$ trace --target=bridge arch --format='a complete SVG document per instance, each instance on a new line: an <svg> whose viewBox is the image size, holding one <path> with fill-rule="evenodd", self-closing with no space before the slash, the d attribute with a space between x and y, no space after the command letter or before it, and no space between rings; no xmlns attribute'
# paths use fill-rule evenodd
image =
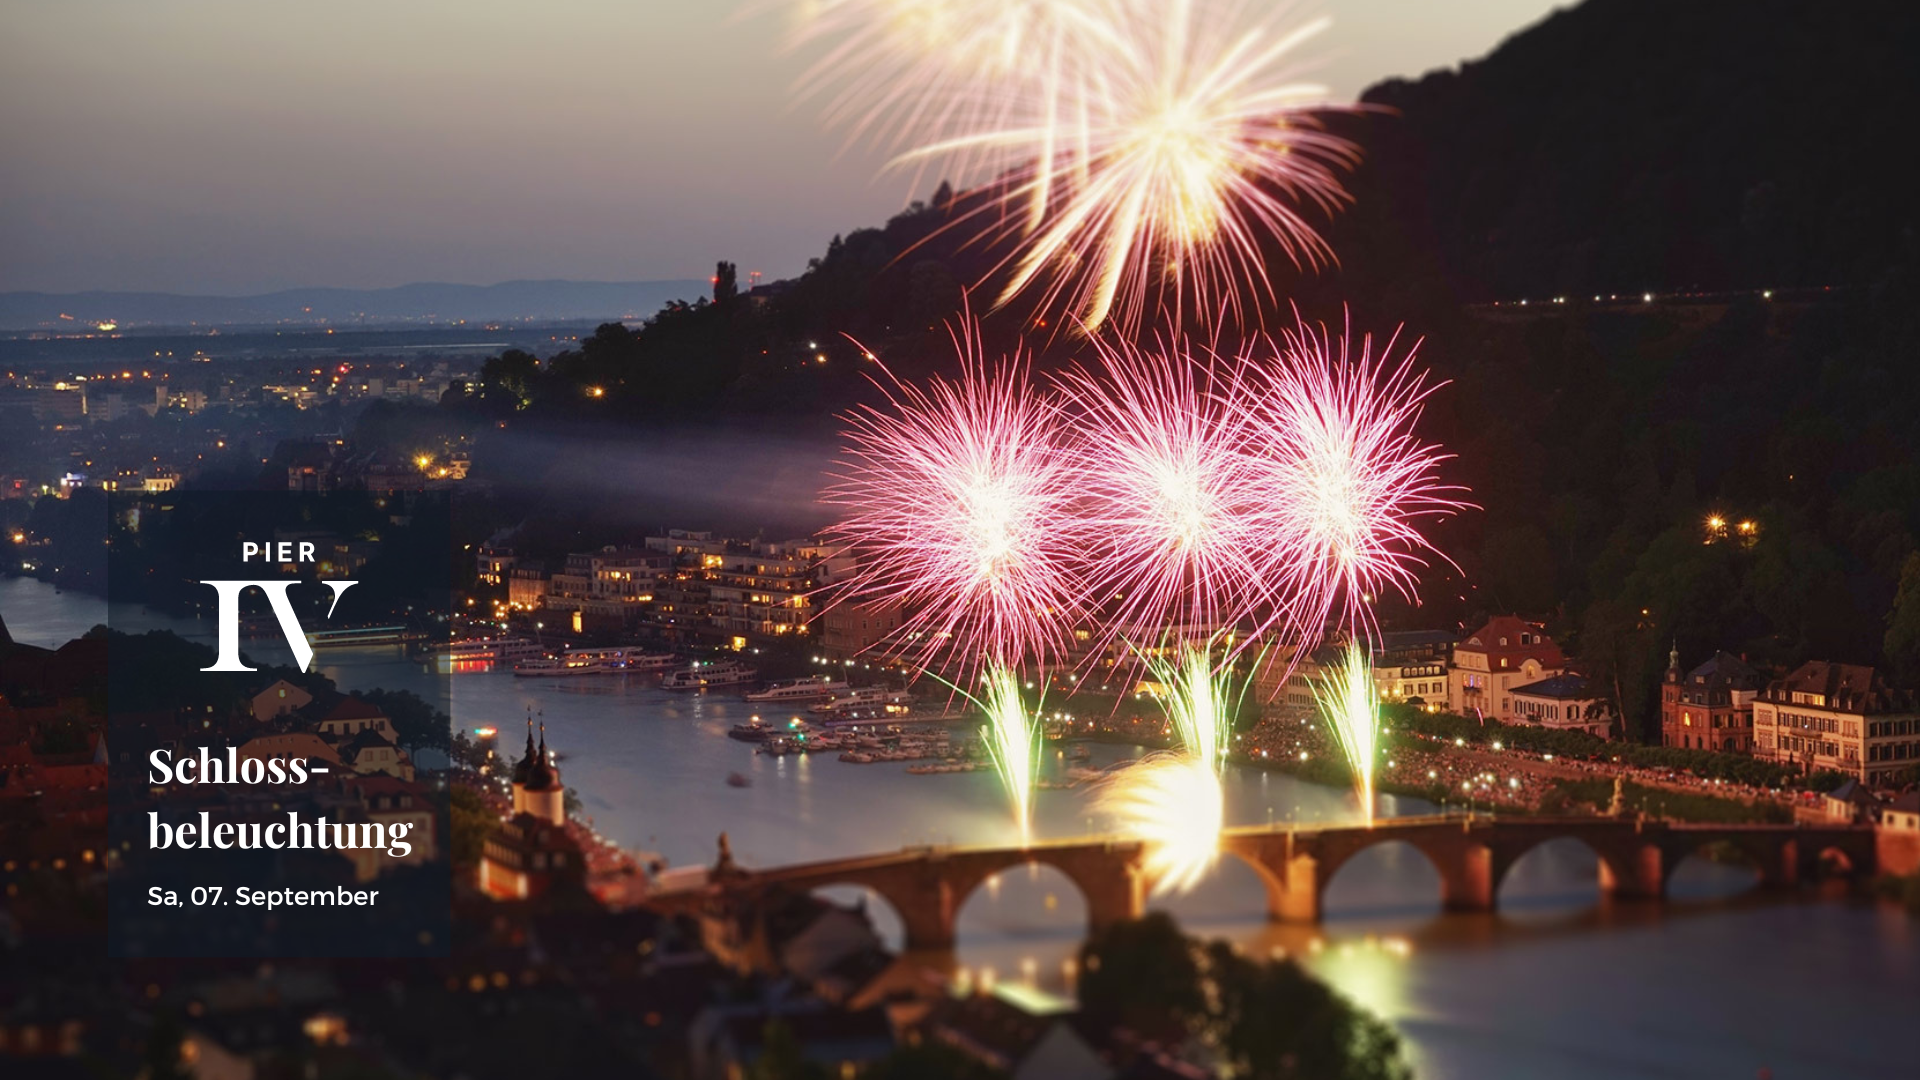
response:
<svg viewBox="0 0 1920 1080"><path fill-rule="evenodd" d="M1454 876L1445 854L1414 838L1384 835L1314 861L1314 910L1320 917L1328 913L1330 901L1334 908L1348 914L1406 913L1412 907L1404 899L1385 904L1364 902L1366 895L1372 891L1364 876L1418 878L1421 883L1408 890L1405 883L1393 885L1391 892L1403 897L1424 887L1435 898L1434 911L1449 907L1450 891L1449 878ZM1350 872L1344 888L1335 889L1343 871L1357 864L1363 877L1357 880ZM1364 903L1356 907L1349 904L1348 891L1359 891Z"/></svg>
<svg viewBox="0 0 1920 1080"><path fill-rule="evenodd" d="M975 889L955 897L953 959L960 971L999 981L1028 981L1052 984L1065 959L1074 956L1092 927L1091 907L1078 882L1050 862L1039 859L1014 863L998 872L986 875Z"/></svg>
<svg viewBox="0 0 1920 1080"><path fill-rule="evenodd" d="M896 953L904 951L907 946L907 928L905 916L897 904L878 889L864 883L845 881L812 885L809 891L812 895L846 907L855 907L863 910L883 945Z"/></svg>
<svg viewBox="0 0 1920 1080"><path fill-rule="evenodd" d="M1287 885L1275 870L1253 854L1228 845L1220 853L1215 864L1194 889L1177 893L1159 893L1157 881L1148 880L1147 911L1164 911L1174 916L1182 926L1191 928L1239 923L1264 915L1277 920L1283 917Z"/></svg>
<svg viewBox="0 0 1920 1080"><path fill-rule="evenodd" d="M1790 884L1797 879L1797 852L1793 840L1731 832L1675 833L1662 848L1662 895L1671 900L1705 902L1730 899L1766 884Z"/></svg>
<svg viewBox="0 0 1920 1080"><path fill-rule="evenodd" d="M1122 850L1094 847L1038 847L1022 850L963 857L948 861L944 869L953 920L977 894L995 878L1013 872L1037 873L1024 867L1051 868L1072 885L1085 905L1087 926L1095 928L1137 917L1143 913L1146 883L1139 868L1140 846L1131 844Z"/></svg>
<svg viewBox="0 0 1920 1080"><path fill-rule="evenodd" d="M1859 873L1854 856L1848 852L1842 844L1827 844L1823 846L1817 845L1810 847L1811 856L1810 867L1816 877L1828 877L1832 876L1853 877Z"/></svg>
<svg viewBox="0 0 1920 1080"><path fill-rule="evenodd" d="M1494 862L1493 896L1500 907L1543 908L1568 906L1570 902L1598 901L1601 896L1614 890L1615 883L1629 879L1635 870L1632 854L1592 837L1571 834L1555 835L1543 833L1524 837L1518 843L1506 845ZM1569 878L1579 878L1578 884L1570 884Z"/></svg>

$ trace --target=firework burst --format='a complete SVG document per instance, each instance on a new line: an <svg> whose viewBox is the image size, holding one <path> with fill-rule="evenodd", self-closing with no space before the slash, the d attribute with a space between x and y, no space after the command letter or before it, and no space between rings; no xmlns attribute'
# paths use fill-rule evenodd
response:
<svg viewBox="0 0 1920 1080"><path fill-rule="evenodd" d="M1434 386L1411 364L1418 344L1397 362L1390 361L1397 335L1376 350L1371 334L1355 343L1350 329L1337 337L1302 322L1278 341L1279 363L1246 366L1231 399L1246 406L1250 430L1248 466L1257 495L1254 525L1267 540L1258 549L1259 575L1282 600L1266 621L1300 644L1316 639L1331 617L1356 629L1373 625L1368 602L1388 587L1411 599L1428 554L1445 559L1416 528L1425 519L1450 515L1468 505L1452 497L1465 489L1439 483L1438 468L1450 456L1416 438L1413 429Z"/></svg>
<svg viewBox="0 0 1920 1080"><path fill-rule="evenodd" d="M852 139L907 153L894 164L914 164L917 183L935 164L959 177L992 175L1024 162L1010 158L1007 151L982 144L941 154L911 153L913 148L1008 128L1019 117L1038 116L1045 131L1059 132L1067 105L1085 93L1079 51L1125 47L1118 35L1129 0L780 0L792 16L791 44L820 52L799 81L802 95L824 98L828 121L848 130ZM1036 224L1045 210L1051 185L1042 177L1030 177L1026 189L1028 224ZM1035 158L1049 163L1057 154L1043 137Z"/></svg>
<svg viewBox="0 0 1920 1080"><path fill-rule="evenodd" d="M1057 407L1033 393L1020 355L989 366L974 328L965 323L953 335L961 363L958 379L936 379L923 389L893 381L880 383L886 406L860 409L849 416L847 442L837 479L823 497L848 512L828 533L842 542L856 564L838 599L875 601L911 610L892 645L923 661L942 651L965 672L985 660L1013 668L1025 658L1044 660L1064 647L1064 627L1080 596L1065 523L1072 499L1068 470L1060 457Z"/></svg>
<svg viewBox="0 0 1920 1080"><path fill-rule="evenodd" d="M1039 66L1036 78L1011 80L993 110L949 108L936 126L910 119L901 128L921 135L898 162L922 167L935 162L962 176L984 174L992 196L955 223L992 243L1011 243L999 304L1031 291L1045 308L1063 303L1089 335L1112 317L1129 334L1151 313L1212 315L1216 308L1239 316L1246 285L1271 297L1267 252L1273 247L1300 269L1332 262L1333 254L1309 218L1335 213L1349 198L1338 177L1358 160L1354 145L1325 131L1315 114L1332 109L1325 87L1295 80L1293 53L1329 24L1323 19L1289 30L1264 19L1248 22L1246 5L1220 0L1129 0L1107 6L1101 44L1081 44Z"/></svg>
<svg viewBox="0 0 1920 1080"><path fill-rule="evenodd" d="M1059 380L1065 399L1076 420L1068 448L1081 496L1075 523L1081 567L1091 602L1100 605L1114 631L1138 641L1157 641L1170 629L1208 641L1259 599L1252 552L1261 541L1254 529L1240 411L1211 391L1213 370L1182 349L1151 351L1099 341L1100 375L1074 369Z"/></svg>

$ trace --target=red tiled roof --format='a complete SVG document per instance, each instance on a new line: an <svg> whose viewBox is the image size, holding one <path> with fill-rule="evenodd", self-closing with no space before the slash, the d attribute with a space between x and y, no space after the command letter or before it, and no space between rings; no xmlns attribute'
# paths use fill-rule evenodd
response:
<svg viewBox="0 0 1920 1080"><path fill-rule="evenodd" d="M341 699L322 717L322 721L341 720L362 720L379 718L384 719L385 715L380 709L360 699L349 696Z"/></svg>
<svg viewBox="0 0 1920 1080"><path fill-rule="evenodd" d="M1490 657L1505 657L1511 660L1533 659L1548 667L1564 666L1564 655L1540 624L1529 622L1513 615L1495 616L1459 644L1458 651L1482 653Z"/></svg>

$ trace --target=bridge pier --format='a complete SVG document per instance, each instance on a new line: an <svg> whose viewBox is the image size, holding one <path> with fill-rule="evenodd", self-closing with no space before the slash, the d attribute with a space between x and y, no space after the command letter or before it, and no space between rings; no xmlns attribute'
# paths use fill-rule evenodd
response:
<svg viewBox="0 0 1920 1080"><path fill-rule="evenodd" d="M1282 922L1313 923L1320 921L1323 888L1318 869L1318 861L1313 856L1303 854L1287 859L1280 887L1276 890L1270 882L1267 892L1270 917Z"/></svg>
<svg viewBox="0 0 1920 1080"><path fill-rule="evenodd" d="M956 943L957 904L950 887L945 881L922 877L908 885L895 884L882 893L894 908L903 923L904 946L908 951L925 952L952 952Z"/></svg>
<svg viewBox="0 0 1920 1080"><path fill-rule="evenodd" d="M1442 879L1442 906L1444 910L1454 912L1490 912L1495 910L1498 876L1495 872L1492 849L1480 844L1469 844L1454 859L1436 860Z"/></svg>
<svg viewBox="0 0 1920 1080"><path fill-rule="evenodd" d="M1128 861L1110 872L1083 872L1075 878L1083 894L1087 907L1089 930L1096 932L1110 926L1139 918L1145 914L1148 884L1136 861Z"/></svg>
<svg viewBox="0 0 1920 1080"><path fill-rule="evenodd" d="M1599 863L1599 884L1603 894L1617 899L1657 901L1664 896L1666 877L1665 859L1660 847L1653 843L1644 843L1635 846L1629 851L1608 856L1603 853Z"/></svg>
<svg viewBox="0 0 1920 1080"><path fill-rule="evenodd" d="M1762 888L1777 889L1789 889L1797 887L1803 875L1801 846L1796 840L1788 839L1775 851L1760 860L1760 884ZM1814 876L1818 869L1817 864L1806 867L1808 877ZM1813 853L1812 858L1817 861L1819 854Z"/></svg>

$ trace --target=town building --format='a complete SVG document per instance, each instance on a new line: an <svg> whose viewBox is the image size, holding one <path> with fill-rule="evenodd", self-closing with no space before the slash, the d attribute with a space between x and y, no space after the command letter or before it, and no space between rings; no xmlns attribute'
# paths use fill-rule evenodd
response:
<svg viewBox="0 0 1920 1080"><path fill-rule="evenodd" d="M1387 701L1422 704L1438 704L1448 699L1448 660L1459 639L1457 632L1441 630L1413 630L1382 632L1371 653L1374 683L1378 693Z"/></svg>
<svg viewBox="0 0 1920 1080"><path fill-rule="evenodd" d="M312 695L300 687L282 679L269 685L250 700L250 711L257 721L265 722L304 708L312 702Z"/></svg>
<svg viewBox="0 0 1920 1080"><path fill-rule="evenodd" d="M904 618L905 607L897 603L882 603L845 600L825 603L817 620L817 636L821 654L831 659L843 660L865 655L885 642L899 630Z"/></svg>
<svg viewBox="0 0 1920 1080"><path fill-rule="evenodd" d="M1914 691L1892 688L1872 666L1810 660L1785 677L1769 683L1753 700L1754 755L1761 759L1799 766L1805 772L1835 770L1870 784L1894 783L1920 765L1920 698Z"/></svg>
<svg viewBox="0 0 1920 1080"><path fill-rule="evenodd" d="M516 554L511 547L497 540L489 540L481 544L476 554L477 576L482 583L495 587L506 586L510 574L518 562Z"/></svg>
<svg viewBox="0 0 1920 1080"><path fill-rule="evenodd" d="M515 813L487 838L479 868L479 887L496 899L511 900L537 899L563 890L585 894L586 858L568 829L534 813Z"/></svg>
<svg viewBox="0 0 1920 1080"><path fill-rule="evenodd" d="M1613 709L1609 701L1592 686L1586 677L1570 672L1563 672L1540 681L1512 688L1510 692L1514 722L1556 730L1580 732L1602 738L1610 738L1614 719Z"/></svg>
<svg viewBox="0 0 1920 1080"><path fill-rule="evenodd" d="M1677 647L1670 653L1670 662L1662 686L1661 723L1663 746L1743 753L1753 751L1753 701L1766 682L1760 674L1741 659L1720 651L1706 662L1682 674Z"/></svg>
<svg viewBox="0 0 1920 1080"><path fill-rule="evenodd" d="M511 569L507 580L509 605L512 609L520 611L533 611L543 608L551 587L551 581L547 573L538 566L516 565Z"/></svg>
<svg viewBox="0 0 1920 1080"><path fill-rule="evenodd" d="M823 553L801 542L769 543L755 541L742 550L728 550L720 554L718 566L708 566L709 601L713 623L735 648L743 648L752 637L777 637L805 633L814 611L812 592L820 585L813 572Z"/></svg>
<svg viewBox="0 0 1920 1080"><path fill-rule="evenodd" d="M414 780L415 771L410 756L390 738L377 729L369 727L363 729L338 745L342 761L357 773L363 775L382 774L408 781Z"/></svg>
<svg viewBox="0 0 1920 1080"><path fill-rule="evenodd" d="M1012 1000L1018 988L997 989L950 998L936 1005L923 1025L924 1036L960 1051L994 1072L1016 1080L1108 1080L1115 1072L1073 1026L1070 1014L1038 1007L1035 995L1021 994L1023 1001Z"/></svg>
<svg viewBox="0 0 1920 1080"><path fill-rule="evenodd" d="M572 626L577 631L618 631L638 620L641 605L652 602L657 577L671 568L672 557L653 550L609 545L596 551L568 554L564 568L553 575L543 601L546 610L573 614Z"/></svg>
<svg viewBox="0 0 1920 1080"><path fill-rule="evenodd" d="M391 742L398 737L389 718L377 707L359 698L345 696L334 704L317 722L316 729L322 737L335 742L345 742L364 731L373 731Z"/></svg>
<svg viewBox="0 0 1920 1080"><path fill-rule="evenodd" d="M1920 789L1907 793L1897 798L1887 805L1880 817L1880 828L1893 832L1920 834Z"/></svg>
<svg viewBox="0 0 1920 1080"><path fill-rule="evenodd" d="M1539 624L1509 615L1495 616L1454 648L1448 676L1448 710L1456 714L1506 722L1517 721L1512 699L1512 688L1540 682L1565 670L1565 661L1560 649Z"/></svg>

